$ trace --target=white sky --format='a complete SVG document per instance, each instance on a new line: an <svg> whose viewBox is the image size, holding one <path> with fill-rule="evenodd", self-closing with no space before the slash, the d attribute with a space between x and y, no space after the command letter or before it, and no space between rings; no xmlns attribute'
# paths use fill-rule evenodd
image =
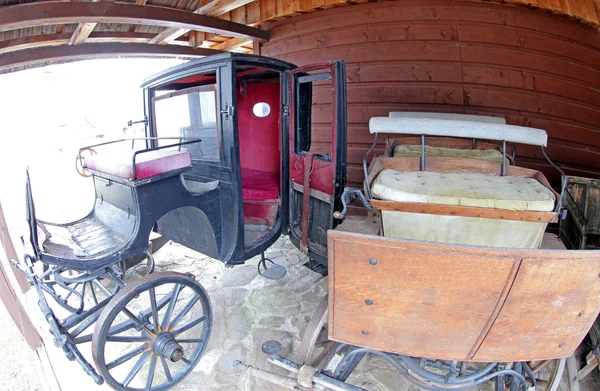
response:
<svg viewBox="0 0 600 391"><path fill-rule="evenodd" d="M89 211L93 202L93 188L91 180L79 177L75 170L75 158L79 147L123 137L123 130L129 120L139 120L143 118L143 98L140 84L145 78L184 61L173 59L118 59L90 60L50 66L0 75L0 200L10 228L22 228L24 219L24 187L25 167L30 166L38 217L51 221L67 221L81 217ZM89 121L93 126L86 125L85 120Z"/></svg>

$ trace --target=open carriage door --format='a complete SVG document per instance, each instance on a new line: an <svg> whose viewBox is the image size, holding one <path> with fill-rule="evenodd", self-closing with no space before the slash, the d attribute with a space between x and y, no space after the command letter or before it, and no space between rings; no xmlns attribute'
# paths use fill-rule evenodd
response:
<svg viewBox="0 0 600 391"><path fill-rule="evenodd" d="M290 211L289 234L292 241L300 250L319 263L327 266L327 230L334 228L338 222L333 216L334 211L339 209L340 197L346 184L346 78L344 61L332 61L297 68L289 72L290 109L289 140L290 195L289 202Z"/></svg>

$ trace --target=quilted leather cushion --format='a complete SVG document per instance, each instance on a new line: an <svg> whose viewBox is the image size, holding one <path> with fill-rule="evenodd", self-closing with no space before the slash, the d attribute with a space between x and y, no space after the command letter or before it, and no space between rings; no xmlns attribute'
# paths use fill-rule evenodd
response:
<svg viewBox="0 0 600 391"><path fill-rule="evenodd" d="M553 193L535 179L511 176L499 176L476 173L403 172L387 169L381 171L373 183L372 188L373 195L380 199L392 201L465 206L527 211L553 211L555 202L555 197Z"/></svg>
<svg viewBox="0 0 600 391"><path fill-rule="evenodd" d="M257 170L242 168L242 194L243 200L252 201L260 201L277 199L279 195L279 182L280 178L278 173L266 172Z"/></svg>
<svg viewBox="0 0 600 391"><path fill-rule="evenodd" d="M439 147L425 146L425 157L446 157L463 158L481 160L499 163L502 163L502 154L500 151L493 149L482 150L476 149L462 149ZM421 145L398 145L394 148L393 157L421 157Z"/></svg>

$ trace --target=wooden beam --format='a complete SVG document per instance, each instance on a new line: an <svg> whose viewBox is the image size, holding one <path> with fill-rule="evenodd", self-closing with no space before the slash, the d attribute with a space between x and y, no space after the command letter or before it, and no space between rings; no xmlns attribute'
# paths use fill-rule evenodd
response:
<svg viewBox="0 0 600 391"><path fill-rule="evenodd" d="M252 2L254 0L214 0L200 7L193 12L196 14L217 17ZM179 37L187 33L191 29L169 28L158 34L150 43L161 44L161 45L168 44Z"/></svg>
<svg viewBox="0 0 600 391"><path fill-rule="evenodd" d="M177 56L191 58L197 58L217 54L223 52L211 49L201 48L194 49L188 46L170 45L163 46L140 43L103 43L91 44L80 45L41 47L40 48L15 51L1 55L0 58L0 71L50 62L56 62L72 60L95 58L108 58L116 56L135 57L164 57Z"/></svg>
<svg viewBox="0 0 600 391"><path fill-rule="evenodd" d="M181 10L154 6L145 6L126 3L104 2L74 2L70 3L56 2L38 2L4 7L0 7L0 31L48 25L72 23L110 23L148 25L161 27L204 31L212 33L264 42L269 39L269 33L263 30L205 15L196 14Z"/></svg>
<svg viewBox="0 0 600 391"><path fill-rule="evenodd" d="M0 41L0 54L27 49L33 49L41 47L67 45L73 33L64 32L66 33L47 34L16 38L10 40ZM147 43L156 35L153 33L127 32L107 32L95 31L87 38L86 43ZM188 42L181 38L171 43L174 45L188 46Z"/></svg>
<svg viewBox="0 0 600 391"><path fill-rule="evenodd" d="M75 45L84 43L94 29L98 23L79 23L69 41L69 45ZM91 0L93 2L97 2L101 0Z"/></svg>
<svg viewBox="0 0 600 391"><path fill-rule="evenodd" d="M226 51L229 51L234 50L240 47L245 45L248 41L248 40L241 38L233 38L226 41L212 46L211 49Z"/></svg>
<svg viewBox="0 0 600 391"><path fill-rule="evenodd" d="M75 30L70 39L68 43L70 45L76 45L84 43L87 39L98 23L80 23Z"/></svg>

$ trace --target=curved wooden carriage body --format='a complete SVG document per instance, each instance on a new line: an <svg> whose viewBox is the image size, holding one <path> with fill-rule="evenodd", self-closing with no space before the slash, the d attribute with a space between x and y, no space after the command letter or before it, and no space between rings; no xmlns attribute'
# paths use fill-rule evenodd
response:
<svg viewBox="0 0 600 391"><path fill-rule="evenodd" d="M339 230L329 231L329 336L332 340L405 355L449 360L491 362L532 361L570 356L582 341L600 312L600 251L575 251L548 249L534 250L491 248L402 240ZM372 305L364 304L371 299ZM360 279L352 278L358 274Z"/></svg>

